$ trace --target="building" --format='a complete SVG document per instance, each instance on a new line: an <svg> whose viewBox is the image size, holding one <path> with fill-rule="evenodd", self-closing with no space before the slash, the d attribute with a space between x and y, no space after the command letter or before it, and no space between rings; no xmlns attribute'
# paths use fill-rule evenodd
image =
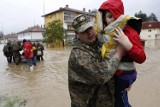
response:
<svg viewBox="0 0 160 107"><path fill-rule="evenodd" d="M12 34L5 35L4 38L4 42L7 43L9 41L13 41L11 42L16 41L18 40L17 34L15 33L10 33Z"/></svg>
<svg viewBox="0 0 160 107"><path fill-rule="evenodd" d="M141 39L148 40L155 40L160 39L160 22L158 21L151 21L147 22L143 22L142 25L142 29L140 34L141 38Z"/></svg>
<svg viewBox="0 0 160 107"><path fill-rule="evenodd" d="M0 44L3 43L5 43L4 38L0 38Z"/></svg>
<svg viewBox="0 0 160 107"><path fill-rule="evenodd" d="M47 14L46 14L41 17L44 17L45 21L45 27L46 25L46 28L48 23L53 21L55 20L59 20L63 23L63 27L66 31L65 39L64 42L67 41L72 41L75 37L75 33L73 29L71 24L73 20L77 15L81 14L85 14L89 16L95 21L96 13L96 11L91 11L90 9L87 13L84 7L82 11L70 8L69 7L67 4L64 8L61 8L61 7L57 10Z"/></svg>
<svg viewBox="0 0 160 107"><path fill-rule="evenodd" d="M2 31L0 33L0 44L3 43L4 43L4 37L3 39L4 35Z"/></svg>
<svg viewBox="0 0 160 107"><path fill-rule="evenodd" d="M1 39L4 35L2 31L0 33L0 37Z"/></svg>
<svg viewBox="0 0 160 107"><path fill-rule="evenodd" d="M29 40L32 41L43 41L43 37L42 33L44 32L44 28L42 26L36 25L38 26L29 27L26 29L18 33L17 32L18 40L19 41L23 41L23 39Z"/></svg>

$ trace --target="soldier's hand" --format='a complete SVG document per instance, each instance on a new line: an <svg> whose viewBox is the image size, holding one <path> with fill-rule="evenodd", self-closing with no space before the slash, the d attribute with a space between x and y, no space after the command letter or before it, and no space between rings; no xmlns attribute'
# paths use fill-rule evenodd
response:
<svg viewBox="0 0 160 107"><path fill-rule="evenodd" d="M121 44L117 44L119 45L117 46L115 56L119 58L120 59L126 54L126 50L124 48Z"/></svg>

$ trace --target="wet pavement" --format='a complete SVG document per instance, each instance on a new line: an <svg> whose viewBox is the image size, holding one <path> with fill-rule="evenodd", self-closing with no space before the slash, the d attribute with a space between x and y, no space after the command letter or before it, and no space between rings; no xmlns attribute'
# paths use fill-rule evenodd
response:
<svg viewBox="0 0 160 107"><path fill-rule="evenodd" d="M44 61L41 61L37 62L37 66L34 67L34 71L30 71L26 64L24 63L17 65L14 63L9 64L3 54L2 49L4 45L0 43L0 98L4 97L13 98L16 96L24 101L26 101L25 103L25 107L70 107L70 100L68 90L67 63L71 48L59 49L49 49L45 48L44 55ZM145 63L143 64L137 64L137 69L139 73L138 78L129 93L130 101L133 106L134 107L160 107L160 91L159 93L160 87L160 83L159 85L160 77L160 41L146 41L145 45L145 51L147 55L147 59ZM5 103L5 100L4 102L0 101L0 103L0 107L4 104L1 104L1 103Z"/></svg>

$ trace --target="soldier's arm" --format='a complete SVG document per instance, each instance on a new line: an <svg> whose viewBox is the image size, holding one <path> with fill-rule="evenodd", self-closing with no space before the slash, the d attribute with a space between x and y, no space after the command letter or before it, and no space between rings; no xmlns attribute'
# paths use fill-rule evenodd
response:
<svg viewBox="0 0 160 107"><path fill-rule="evenodd" d="M73 70L77 75L78 76L85 81L89 84L103 84L112 78L115 72L118 67L120 59L119 58L115 58L115 56L109 60L107 60L100 62L100 60L96 58L93 56L92 56L87 52L85 52L83 50L79 50L83 52L79 52L78 53L79 49L76 53L76 51L72 53L70 60L70 65Z"/></svg>

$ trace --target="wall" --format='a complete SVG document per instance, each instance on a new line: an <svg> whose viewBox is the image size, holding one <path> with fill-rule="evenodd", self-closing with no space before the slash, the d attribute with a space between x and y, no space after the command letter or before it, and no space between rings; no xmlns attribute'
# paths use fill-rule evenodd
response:
<svg viewBox="0 0 160 107"><path fill-rule="evenodd" d="M18 40L21 41L24 39L31 40L43 40L43 37L42 32L30 32L28 33L24 33L18 34Z"/></svg>
<svg viewBox="0 0 160 107"><path fill-rule="evenodd" d="M49 15L45 16L45 25L46 27L48 23L54 21L54 20L58 20L58 19L62 21L63 24L63 12L61 11L57 13L53 13Z"/></svg>
<svg viewBox="0 0 160 107"><path fill-rule="evenodd" d="M156 39L155 36L155 35L159 34L159 29L142 29L141 33L140 34L141 39L149 40Z"/></svg>
<svg viewBox="0 0 160 107"><path fill-rule="evenodd" d="M41 32L32 32L31 40L32 39L33 40L37 39L41 39L42 41L43 37L43 36Z"/></svg>

